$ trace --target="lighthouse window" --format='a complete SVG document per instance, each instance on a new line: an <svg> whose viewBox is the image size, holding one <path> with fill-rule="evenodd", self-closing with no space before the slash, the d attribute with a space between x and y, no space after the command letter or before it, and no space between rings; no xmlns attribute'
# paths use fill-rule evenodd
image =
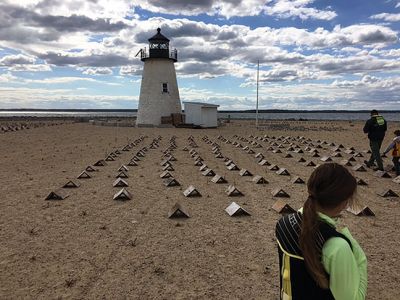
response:
<svg viewBox="0 0 400 300"><path fill-rule="evenodd" d="M164 93L168 93L168 84L167 83L163 83L162 86L162 92Z"/></svg>

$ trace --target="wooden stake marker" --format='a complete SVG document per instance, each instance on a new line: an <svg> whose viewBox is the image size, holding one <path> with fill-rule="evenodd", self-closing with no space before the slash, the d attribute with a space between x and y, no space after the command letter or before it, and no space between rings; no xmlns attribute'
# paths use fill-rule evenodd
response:
<svg viewBox="0 0 400 300"><path fill-rule="evenodd" d="M80 183L78 182L76 182L71 180L69 181L63 185L63 188L76 188L80 187Z"/></svg>
<svg viewBox="0 0 400 300"><path fill-rule="evenodd" d="M167 159L163 160L160 164L160 166L171 165L170 161L168 160L170 159Z"/></svg>
<svg viewBox="0 0 400 300"><path fill-rule="evenodd" d="M217 174L211 179L211 183L212 182L217 184L218 183L227 183L227 181L223 176Z"/></svg>
<svg viewBox="0 0 400 300"><path fill-rule="evenodd" d="M205 164L202 164L200 168L199 167L199 171L203 172L204 171L209 167Z"/></svg>
<svg viewBox="0 0 400 300"><path fill-rule="evenodd" d="M192 185L190 185L183 193L185 197L200 197L202 196L200 192Z"/></svg>
<svg viewBox="0 0 400 300"><path fill-rule="evenodd" d="M176 203L170 210L168 214L168 218L174 219L175 218L190 218L190 216L188 212L180 205L182 204Z"/></svg>
<svg viewBox="0 0 400 300"><path fill-rule="evenodd" d="M352 168L354 171L362 172L366 172L367 171L363 165L362 164L358 164L356 165Z"/></svg>
<svg viewBox="0 0 400 300"><path fill-rule="evenodd" d="M118 200L122 201L131 200L132 196L129 192L129 191L124 188L123 188L115 194L114 193L113 200Z"/></svg>
<svg viewBox="0 0 400 300"><path fill-rule="evenodd" d="M128 187L128 183L123 179L122 178L118 178L114 181L113 186L114 187Z"/></svg>
<svg viewBox="0 0 400 300"><path fill-rule="evenodd" d="M225 210L228 214L228 215L232 217L241 216L250 216L252 215L243 208L241 206L234 202L232 202Z"/></svg>
<svg viewBox="0 0 400 300"><path fill-rule="evenodd" d="M291 179L291 183L296 184L304 184L305 182L303 179L298 176L296 176Z"/></svg>
<svg viewBox="0 0 400 300"><path fill-rule="evenodd" d="M233 171L239 170L239 168L233 163L231 163L228 167L227 165L227 169Z"/></svg>
<svg viewBox="0 0 400 300"><path fill-rule="evenodd" d="M76 178L79 179L89 179L92 177L85 171L84 171Z"/></svg>
<svg viewBox="0 0 400 300"><path fill-rule="evenodd" d="M160 174L160 178L169 178L173 177L171 173L169 171L165 171Z"/></svg>
<svg viewBox="0 0 400 300"><path fill-rule="evenodd" d="M196 160L194 164L196 166L202 166L203 165L203 161L201 160Z"/></svg>
<svg viewBox="0 0 400 300"><path fill-rule="evenodd" d="M122 171L129 171L128 167L124 165L122 165L117 171L121 172Z"/></svg>
<svg viewBox="0 0 400 300"><path fill-rule="evenodd" d="M283 201L284 200L279 199L273 204L272 209L278 213L281 214L288 214L296 212L290 205Z"/></svg>
<svg viewBox="0 0 400 300"><path fill-rule="evenodd" d="M122 171L118 174L117 174L116 178L128 178L129 177L127 173L124 172L126 171Z"/></svg>
<svg viewBox="0 0 400 300"><path fill-rule="evenodd" d="M171 164L167 164L169 165L165 165L162 169L164 171L174 171L174 169Z"/></svg>
<svg viewBox="0 0 400 300"><path fill-rule="evenodd" d="M355 207L350 207L346 209L349 212L357 216L375 216L375 213L367 206L361 207L363 206L359 206Z"/></svg>
<svg viewBox="0 0 400 300"><path fill-rule="evenodd" d="M206 169L202 172L203 177L204 176L215 176L215 173L212 169L208 168Z"/></svg>
<svg viewBox="0 0 400 300"><path fill-rule="evenodd" d="M267 166L271 165L266 159L262 159L258 164L262 166L267 165Z"/></svg>
<svg viewBox="0 0 400 300"><path fill-rule="evenodd" d="M280 169L276 171L276 174L283 176L290 176L290 174L288 170L284 168L280 168Z"/></svg>
<svg viewBox="0 0 400 300"><path fill-rule="evenodd" d="M110 155L106 157L105 160L106 161L115 161L115 159Z"/></svg>
<svg viewBox="0 0 400 300"><path fill-rule="evenodd" d="M374 176L381 178L391 178L391 175L385 171L383 171L377 170L374 174Z"/></svg>
<svg viewBox="0 0 400 300"><path fill-rule="evenodd" d="M399 197L399 195L392 190L390 189L386 190L383 191L379 192L378 191L378 195L382 197Z"/></svg>
<svg viewBox="0 0 400 300"><path fill-rule="evenodd" d="M346 166L353 166L349 160L342 160L340 163L341 165Z"/></svg>
<svg viewBox="0 0 400 300"><path fill-rule="evenodd" d="M268 181L263 177L259 175L257 175L252 179L252 183L253 182L257 184L268 184Z"/></svg>
<svg viewBox="0 0 400 300"><path fill-rule="evenodd" d="M138 166L138 164L133 160L132 160L126 165L129 166Z"/></svg>
<svg viewBox="0 0 400 300"><path fill-rule="evenodd" d="M327 156L325 156L319 159L322 161L325 162L332 162L332 161L331 157Z"/></svg>
<svg viewBox="0 0 400 300"><path fill-rule="evenodd" d="M360 178L356 178L357 184L358 185L366 186L369 184L367 182Z"/></svg>
<svg viewBox="0 0 400 300"><path fill-rule="evenodd" d="M246 169L241 169L239 173L240 176L253 176L251 172Z"/></svg>
<svg viewBox="0 0 400 300"><path fill-rule="evenodd" d="M226 194L229 196L234 196L232 197L239 196L244 196L244 194L237 189L234 185L230 185L226 190Z"/></svg>
<svg viewBox="0 0 400 300"><path fill-rule="evenodd" d="M168 187L175 186L180 186L180 184L177 180L172 177L170 178L165 178L163 181L164 185Z"/></svg>
<svg viewBox="0 0 400 300"><path fill-rule="evenodd" d="M259 158L263 159L264 157L264 155L263 154L259 152L259 154L258 152L255 156L255 158Z"/></svg>
<svg viewBox="0 0 400 300"><path fill-rule="evenodd" d="M99 171L91 166L87 166L85 169L85 171L90 172L92 172Z"/></svg>
<svg viewBox="0 0 400 300"><path fill-rule="evenodd" d="M55 191L50 192L48 196L44 199L47 200L63 200L70 196L64 190L60 189Z"/></svg>
<svg viewBox="0 0 400 300"><path fill-rule="evenodd" d="M224 164L227 166L228 166L233 163L234 163L233 160L229 159L227 159Z"/></svg>
<svg viewBox="0 0 400 300"><path fill-rule="evenodd" d="M105 166L108 164L104 161L106 160L100 160L96 162L92 165L97 166Z"/></svg>
<svg viewBox="0 0 400 300"><path fill-rule="evenodd" d="M283 190L284 189L277 188L275 189L271 192L274 197L279 197L290 198L290 195Z"/></svg>

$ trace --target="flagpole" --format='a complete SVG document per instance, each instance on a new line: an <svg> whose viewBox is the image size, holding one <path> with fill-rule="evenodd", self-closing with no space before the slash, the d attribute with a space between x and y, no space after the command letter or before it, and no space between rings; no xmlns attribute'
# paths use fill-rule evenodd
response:
<svg viewBox="0 0 400 300"><path fill-rule="evenodd" d="M256 95L256 129L258 129L258 112L259 96L259 59L257 62L257 87L256 92L257 90Z"/></svg>

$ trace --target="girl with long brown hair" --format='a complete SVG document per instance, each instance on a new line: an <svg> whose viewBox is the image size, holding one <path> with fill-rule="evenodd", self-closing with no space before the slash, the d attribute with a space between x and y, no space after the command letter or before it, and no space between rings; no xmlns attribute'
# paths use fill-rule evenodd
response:
<svg viewBox="0 0 400 300"><path fill-rule="evenodd" d="M286 215L279 220L276 227L280 269L280 299L288 300L307 299L338 299L342 300L365 299L367 287L367 260L363 251L357 242L352 236L347 228L336 231L336 219L345 208L352 204L357 185L356 180L345 167L336 163L328 163L320 166L314 170L307 183L308 191L308 197L303 206L297 213Z"/></svg>

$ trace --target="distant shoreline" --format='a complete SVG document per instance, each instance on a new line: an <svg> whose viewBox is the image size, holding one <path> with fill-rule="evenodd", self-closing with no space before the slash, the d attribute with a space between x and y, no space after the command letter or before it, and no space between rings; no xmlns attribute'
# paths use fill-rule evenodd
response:
<svg viewBox="0 0 400 300"><path fill-rule="evenodd" d="M0 108L0 112L53 112L137 112L137 109L41 109L27 108L5 109ZM294 110L272 109L266 109L257 111L260 113L369 113L371 110ZM219 113L256 113L256 110L218 110ZM384 113L400 113L400 110L379 110L379 112Z"/></svg>

